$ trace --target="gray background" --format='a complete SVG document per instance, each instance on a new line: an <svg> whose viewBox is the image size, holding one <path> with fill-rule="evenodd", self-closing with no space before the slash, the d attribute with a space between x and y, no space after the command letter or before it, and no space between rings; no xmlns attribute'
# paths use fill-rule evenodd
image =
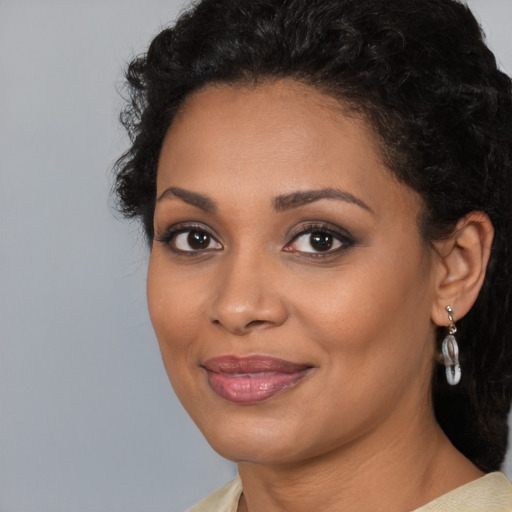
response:
<svg viewBox="0 0 512 512"><path fill-rule="evenodd" d="M60 1L56 0L0 0L0 481L0 512L115 512L180 512L234 475L234 466L214 454L180 407L168 384L146 310L144 281L147 253L136 225L114 219L108 197L111 165L127 144L116 119L120 104L116 89L125 62L144 49L157 30L175 17L183 2L167 0ZM512 72L511 36L512 2L508 0L472 0L471 4L488 32L488 40L506 71ZM512 460L509 456L506 470L512 476Z"/></svg>

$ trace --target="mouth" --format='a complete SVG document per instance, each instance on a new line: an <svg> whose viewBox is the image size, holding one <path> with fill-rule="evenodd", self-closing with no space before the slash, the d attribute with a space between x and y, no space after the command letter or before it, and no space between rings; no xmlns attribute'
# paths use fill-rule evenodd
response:
<svg viewBox="0 0 512 512"><path fill-rule="evenodd" d="M299 364L284 360L267 356L258 356L240 357L228 355L207 360L202 365L207 372L209 384L213 391L223 398L231 402L239 404L254 404L268 399L294 386L304 379L313 370L312 366Z"/></svg>

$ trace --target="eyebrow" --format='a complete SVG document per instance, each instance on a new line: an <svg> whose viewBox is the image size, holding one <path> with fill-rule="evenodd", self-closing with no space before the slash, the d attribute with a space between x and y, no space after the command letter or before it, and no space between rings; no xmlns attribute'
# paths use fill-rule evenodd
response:
<svg viewBox="0 0 512 512"><path fill-rule="evenodd" d="M217 204L210 198L201 194L176 187L168 187L157 199L157 203L167 198L177 197L186 203L196 207L206 212L213 213L217 211Z"/></svg>
<svg viewBox="0 0 512 512"><path fill-rule="evenodd" d="M356 205L372 213L374 213L370 207L359 198L343 190L334 188L323 188L323 189L299 191L288 194L278 196L273 201L273 206L276 211L280 212L303 206L322 199L332 199L339 200Z"/></svg>
<svg viewBox="0 0 512 512"><path fill-rule="evenodd" d="M281 212L300 207L322 199L330 199L341 200L348 203L356 205L372 213L374 213L370 207L360 199L346 191L334 188L323 188L310 190L298 191L291 193L277 196L272 202L273 207L277 212ZM177 187L168 187L157 199L157 203L164 199L175 197L180 199L186 203L201 209L206 212L215 213L218 209L217 204L209 197L199 193L190 191Z"/></svg>

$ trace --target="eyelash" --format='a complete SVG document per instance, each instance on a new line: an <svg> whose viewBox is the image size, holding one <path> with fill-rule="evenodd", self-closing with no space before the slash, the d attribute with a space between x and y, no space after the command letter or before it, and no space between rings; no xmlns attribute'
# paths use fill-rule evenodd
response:
<svg viewBox="0 0 512 512"><path fill-rule="evenodd" d="M302 227L298 232L293 235L291 241L285 245L285 252L297 252L306 258L326 258L336 256L341 252L351 247L355 244L355 240L345 231L323 223L313 223ZM338 247L324 251L300 251L286 250L286 248L293 244L302 237L306 235L312 235L314 234L327 235L331 236L341 244Z"/></svg>
<svg viewBox="0 0 512 512"><path fill-rule="evenodd" d="M177 237L181 234L194 232L207 234L211 239L220 244L217 240L216 236L214 236L209 228L199 224L180 224L171 227L162 234L155 237L156 241L168 246L171 251L179 255L188 256L197 256L211 250L206 249L200 250L181 250L174 246Z"/></svg>
<svg viewBox="0 0 512 512"><path fill-rule="evenodd" d="M290 241L285 246L282 251L292 253L299 253L302 257L311 259L332 257L354 245L356 242L348 233L343 230L337 229L324 223L313 223L302 227L299 231L293 234ZM177 237L181 234L194 232L203 233L209 237L210 241L213 241L222 246L210 229L200 224L179 224L171 227L161 235L154 237L156 241L168 246L171 251L176 254L186 256L197 256L220 249L200 249L182 250L174 246ZM339 247L323 251L299 251L291 249L287 249L303 236L313 234L328 235L340 243Z"/></svg>

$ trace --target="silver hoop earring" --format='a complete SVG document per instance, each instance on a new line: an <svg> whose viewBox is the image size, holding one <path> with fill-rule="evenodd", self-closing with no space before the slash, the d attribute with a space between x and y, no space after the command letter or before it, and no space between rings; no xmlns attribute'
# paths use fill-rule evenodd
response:
<svg viewBox="0 0 512 512"><path fill-rule="evenodd" d="M450 323L448 327L448 334L444 339L442 343L442 351L444 358L446 377L449 384L453 386L458 384L461 378L461 369L459 361L459 351L457 342L454 335L457 331L453 317L453 311L451 307L447 305L446 309Z"/></svg>

